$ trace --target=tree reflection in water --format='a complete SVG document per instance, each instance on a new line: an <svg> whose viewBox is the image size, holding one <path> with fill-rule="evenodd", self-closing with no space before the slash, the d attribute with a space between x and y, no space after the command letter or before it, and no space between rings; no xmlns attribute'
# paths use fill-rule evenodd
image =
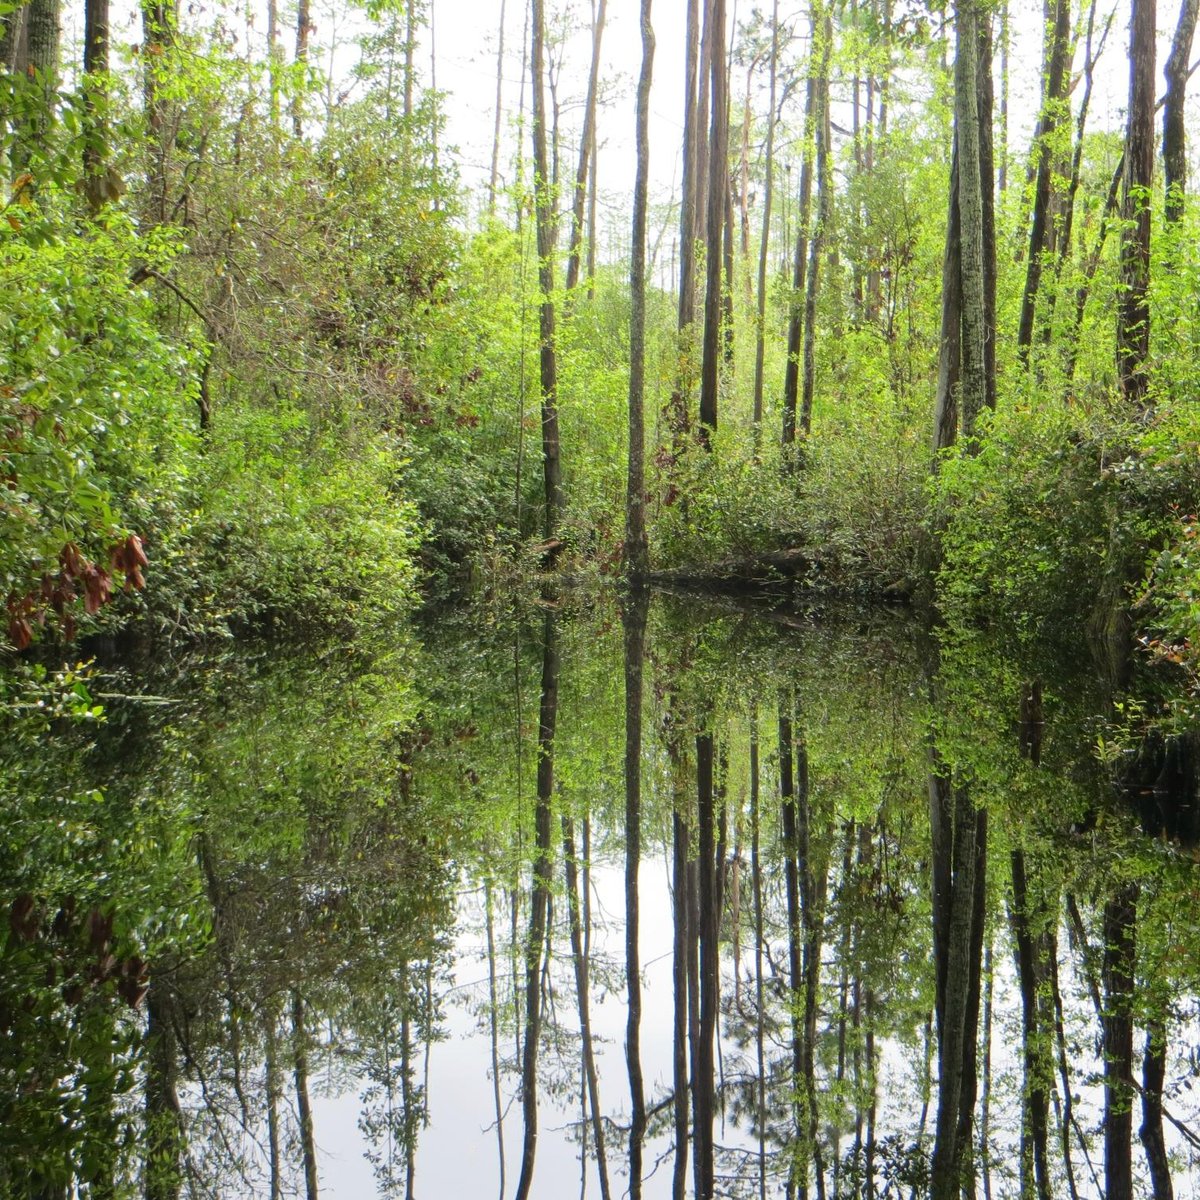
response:
<svg viewBox="0 0 1200 1200"><path fill-rule="evenodd" d="M39 758L11 753L2 764L8 916L0 982L0 1197L445 1195L852 1198L1169 1196L1199 1181L1194 1004L1200 960L1193 857L1179 839L1197 795L1179 730L1117 726L1102 683L1007 659L984 644L948 644L931 665L900 615L782 621L634 596L626 604L554 605L516 624L478 614L439 621L416 643L350 655L273 648L151 669L108 690L189 698L165 705L113 701L105 727L61 733Z"/></svg>

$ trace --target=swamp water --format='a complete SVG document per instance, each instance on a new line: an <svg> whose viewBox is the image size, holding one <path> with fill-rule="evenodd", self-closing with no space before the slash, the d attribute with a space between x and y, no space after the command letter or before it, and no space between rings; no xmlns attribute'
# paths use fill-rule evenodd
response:
<svg viewBox="0 0 1200 1200"><path fill-rule="evenodd" d="M871 611L786 619L655 597L648 613L624 613L608 598L510 616L462 612L380 648L256 646L92 677L87 686L107 706L103 722L48 720L41 739L0 758L0 860L8 909L0 956L0 1197L514 1197L628 1196L635 1173L643 1196L917 1197L955 1194L957 1171L984 1196L1196 1195L1200 1187L1199 875L1190 852L1196 799L1191 739L1140 733L1165 701L1116 695L1087 665L1039 672L982 646L944 646L937 666L903 614Z"/></svg>

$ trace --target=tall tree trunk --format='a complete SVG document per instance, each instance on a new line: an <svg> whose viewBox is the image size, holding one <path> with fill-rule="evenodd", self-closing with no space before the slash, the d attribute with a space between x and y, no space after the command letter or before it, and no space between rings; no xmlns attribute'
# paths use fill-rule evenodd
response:
<svg viewBox="0 0 1200 1200"><path fill-rule="evenodd" d="M1019 360L1027 367L1033 335L1035 312L1045 253L1050 249L1052 183L1056 135L1060 127L1069 118L1068 95L1070 60L1072 52L1070 0L1052 0L1053 10L1048 15L1044 60L1042 105L1035 136L1037 166L1025 283L1019 321L1017 344Z"/></svg>
<svg viewBox="0 0 1200 1200"><path fill-rule="evenodd" d="M543 655L540 693L534 859L530 890L530 920L525 952L525 1009L526 1023L523 1048L521 1093L524 1124L521 1168L515 1195L517 1200L527 1200L532 1186L538 1134L537 1070L541 1025L542 960L547 934L547 912L552 881L551 844L551 809L554 792L554 747L556 731L559 669L558 639L554 612L547 612L543 632Z"/></svg>
<svg viewBox="0 0 1200 1200"><path fill-rule="evenodd" d="M817 78L817 104L815 125L817 189L817 220L810 241L804 308L803 355L803 377L799 424L805 436L810 432L815 386L815 330L820 261L833 212L829 160L829 75L833 36L831 12L826 5L823 9Z"/></svg>
<svg viewBox="0 0 1200 1200"><path fill-rule="evenodd" d="M105 203L119 197L121 187L108 166L108 139L107 108L110 41L108 0L86 0L83 56L85 109L83 162L84 168L84 188L92 215L99 212Z"/></svg>
<svg viewBox="0 0 1200 1200"><path fill-rule="evenodd" d="M1153 1200L1173 1200L1173 1185L1163 1127L1163 1110L1162 1097L1165 1084L1167 1047L1166 1024L1162 1017L1155 1017L1148 1023L1143 1064L1142 1115L1140 1133L1150 1174Z"/></svg>
<svg viewBox="0 0 1200 1200"><path fill-rule="evenodd" d="M504 1108L500 1085L501 1072L499 1040L500 1009L498 987L497 956L495 943L493 894L490 879L485 874L484 883L487 953L488 957L489 1021L494 1114L497 1144L499 1181L498 1186L499 1200L504 1200L506 1188L506 1157L504 1137Z"/></svg>
<svg viewBox="0 0 1200 1200"><path fill-rule="evenodd" d="M610 1200L607 1157L590 1013L589 970L583 947L583 933L579 895L578 872L572 818L564 811L561 818L569 929L576 990L587 1100L590 1110L601 1196L601 1200Z"/></svg>
<svg viewBox="0 0 1200 1200"><path fill-rule="evenodd" d="M751 855L754 913L755 953L755 1026L756 1076L756 1104L755 1121L758 1155L758 1186L759 1200L766 1200L766 1127L767 1115L765 1047L765 1007L763 961L763 896L760 851L760 783L757 709L752 709L749 753L750 787Z"/></svg>
<svg viewBox="0 0 1200 1200"><path fill-rule="evenodd" d="M802 1140L802 1111L800 1101L805 1073L804 1023L801 999L804 993L803 950L803 923L799 866L799 846L793 728L789 702L781 694L778 723L779 779L781 806L781 834L783 843L788 955L788 1006L791 1016L792 1117L795 1128L796 1153L790 1156L787 1186L788 1197L794 1195L797 1186L804 1178L807 1163Z"/></svg>
<svg viewBox="0 0 1200 1200"><path fill-rule="evenodd" d="M713 1200L715 1193L714 1131L715 1105L715 1045L719 1006L719 917L721 906L721 860L718 854L714 738L709 730L696 736L699 971L699 1035L693 1075L694 1139L696 1182L696 1200Z"/></svg>
<svg viewBox="0 0 1200 1200"><path fill-rule="evenodd" d="M803 153L799 179L798 213L793 264L792 294L790 299L783 404L782 445L786 448L793 445L796 439L802 353L803 303L806 292L809 228L811 211L813 167L819 90L816 54L821 34L821 3L813 3L810 7L810 63L806 88Z"/></svg>
<svg viewBox="0 0 1200 1200"><path fill-rule="evenodd" d="M631 297L626 524L624 552L626 573L635 582L645 576L648 566L648 550L645 523L645 483L644 464L645 440L644 389L646 302L646 254L649 168L650 164L648 121L655 41L651 20L651 1L643 0L641 14L643 57L637 95L637 164L634 191L630 293Z"/></svg>
<svg viewBox="0 0 1200 1200"><path fill-rule="evenodd" d="M601 46L606 14L606 0L599 0L594 12L592 28L592 48L579 157L573 192L571 233L566 278L567 293L569 298L579 282L584 226L584 211L596 122ZM645 57L643 57L643 78L645 74Z"/></svg>
<svg viewBox="0 0 1200 1200"><path fill-rule="evenodd" d="M291 998L292 1004L292 1046L294 1079L299 1120L306 1200L318 1200L319 1193L316 1149L313 1117L309 1093L308 1040L304 1012L304 1002L298 990L293 989Z"/></svg>
<svg viewBox="0 0 1200 1200"><path fill-rule="evenodd" d="M625 688L625 882L626 924L625 943L627 1004L626 1059L631 1101L629 1144L630 1200L641 1200L646 1112L640 1048L640 1032L642 1003L639 943L640 924L638 875L641 853L641 765L643 674L647 596L644 592L635 593L623 609ZM650 27L651 0L641 0L645 63L653 54L653 37Z"/></svg>
<svg viewBox="0 0 1200 1200"><path fill-rule="evenodd" d="M540 317L540 378L544 492L545 506L544 531L547 540L555 535L564 505L561 483L557 394L557 367L554 289L555 224L554 199L549 172L544 84L545 66L545 23L544 0L532 0L532 53L534 184L537 247L539 261Z"/></svg>
<svg viewBox="0 0 1200 1200"><path fill-rule="evenodd" d="M495 107L492 154L491 159L488 196L488 216L493 217L495 213L495 203L499 173L499 157L501 138L502 114L502 102L506 0L501 0L497 57Z"/></svg>
<svg viewBox="0 0 1200 1200"><path fill-rule="evenodd" d="M179 1200L183 1180L182 1159L185 1146L180 1104L177 1089L178 1075L175 1031L170 993L158 981L152 981L147 997L145 1112L146 1119L145 1200Z"/></svg>
<svg viewBox="0 0 1200 1200"><path fill-rule="evenodd" d="M686 20L686 44L683 160L680 230L680 267L678 323L680 330L686 329L695 319L696 282L695 277L695 249L698 232L698 215L697 211L700 131L702 118L698 103L698 86L700 31L700 13L699 0L688 0Z"/></svg>
<svg viewBox="0 0 1200 1200"><path fill-rule="evenodd" d="M1166 83L1163 123L1164 182L1166 197L1164 216L1169 223L1179 222L1183 214L1187 169L1185 119L1185 98L1191 49L1200 8L1200 0L1182 0L1178 22L1164 71Z"/></svg>
<svg viewBox="0 0 1200 1200"><path fill-rule="evenodd" d="M779 26L778 0L773 0L771 22L771 45L769 57L769 104L764 167L765 174L762 227L759 251L757 282L757 301L753 403L754 447L757 454L761 445L761 429L763 418L763 401L766 329L767 274L773 201L774 143L776 122Z"/></svg>
<svg viewBox="0 0 1200 1200"><path fill-rule="evenodd" d="M1132 1011L1136 960L1136 923L1137 885L1128 883L1119 886L1105 904L1103 972L1104 992L1103 1026L1104 1040L1104 1096L1105 1200L1131 1200L1134 1194L1132 1173L1133 1023Z"/></svg>
<svg viewBox="0 0 1200 1200"><path fill-rule="evenodd" d="M309 50L309 40L312 29L309 0L298 0L297 12L294 62L297 68L296 94L293 99L292 111L293 133L298 140L303 134L304 106L303 100L304 94L307 89L307 77Z"/></svg>
<svg viewBox="0 0 1200 1200"><path fill-rule="evenodd" d="M951 161L947 230L942 269L942 298L933 446L935 453L954 445L958 438L959 386L961 371L962 292L961 285L961 225L959 207L959 163L956 149Z"/></svg>
<svg viewBox="0 0 1200 1200"><path fill-rule="evenodd" d="M710 45L711 95L710 133L708 147L708 182L706 236L706 280L702 353L699 434L703 446L710 447L712 435L717 428L723 306L723 236L727 203L727 144L728 120L726 86L725 24L725 0L708 0L706 31Z"/></svg>
<svg viewBox="0 0 1200 1200"><path fill-rule="evenodd" d="M1130 30L1130 94L1122 210L1121 269L1122 289L1118 292L1117 373L1122 397L1133 409L1145 410L1148 387L1147 365L1150 343L1149 275L1150 269L1151 224L1150 190L1152 186L1155 151L1154 128L1155 0L1133 0Z"/></svg>

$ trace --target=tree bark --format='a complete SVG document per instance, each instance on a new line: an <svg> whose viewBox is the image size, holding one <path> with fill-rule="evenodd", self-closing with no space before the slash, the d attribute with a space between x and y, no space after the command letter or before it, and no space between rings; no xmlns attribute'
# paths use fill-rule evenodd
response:
<svg viewBox="0 0 1200 1200"><path fill-rule="evenodd" d="M1173 1187L1163 1127L1163 1109L1162 1100L1166 1074L1167 1039L1165 1021L1160 1017L1155 1017L1148 1023L1143 1064L1142 1117L1140 1132L1151 1180L1153 1200L1173 1200Z"/></svg>
<svg viewBox="0 0 1200 1200"><path fill-rule="evenodd" d="M625 809L626 990L627 994L626 1057L631 1099L629 1145L630 1200L640 1200L642 1190L643 1150L646 1126L646 1112L640 1048L640 1029L642 1006L639 943L640 922L638 873L641 853L641 768L643 665L645 647L646 593L638 592L623 609L625 688L625 755L624 759ZM651 0L642 0L643 36L650 39L643 56L653 57L653 36L650 30Z"/></svg>
<svg viewBox="0 0 1200 1200"><path fill-rule="evenodd" d="M298 0L296 26L295 51L294 61L300 77L296 83L297 91L293 100L292 111L293 134L299 140L303 135L304 106L303 96L307 86L306 76L308 65L309 39L312 30L309 0Z"/></svg>
<svg viewBox="0 0 1200 1200"><path fill-rule="evenodd" d="M551 809L554 792L554 747L556 731L559 670L558 639L554 612L547 612L543 632L543 654L539 712L534 859L530 891L530 919L525 951L525 1032L523 1045L521 1091L524 1126L521 1168L515 1195L517 1200L527 1200L532 1186L538 1135L537 1070L541 1030L541 981L543 948L547 939L547 913L552 883Z"/></svg>
<svg viewBox="0 0 1200 1200"><path fill-rule="evenodd" d="M1028 366L1033 335L1035 312L1045 253L1050 249L1049 240L1052 232L1051 213L1054 143L1057 131L1069 116L1068 93L1071 44L1071 0L1053 0L1053 15L1045 48L1042 106L1035 135L1037 164L1026 274L1017 338L1018 356L1023 366Z"/></svg>
<svg viewBox="0 0 1200 1200"><path fill-rule="evenodd" d="M643 57L638 87L636 128L637 162L633 201L633 220L630 283L631 304L626 523L624 553L626 574L635 582L644 577L648 569L648 549L645 522L645 435L644 390L646 302L646 246L650 158L648 124L655 41L651 20L651 0L643 0L641 8L641 26Z"/></svg>
<svg viewBox="0 0 1200 1200"><path fill-rule="evenodd" d="M292 1004L292 1044L294 1079L299 1120L306 1200L319 1200L318 1175L313 1116L309 1094L308 1037L305 1025L304 1002L299 992L293 989L291 998Z"/></svg>
<svg viewBox="0 0 1200 1200"><path fill-rule="evenodd" d="M497 57L494 128L488 192L488 216L493 217L495 213L495 204L499 173L499 157L501 137L505 22L506 4L505 0L501 0Z"/></svg>
<svg viewBox="0 0 1200 1200"><path fill-rule="evenodd" d="M580 151L573 192L571 237L568 255L566 287L569 298L579 281L584 225L584 213L596 120L601 46L606 14L606 0L598 0L592 27L592 51L585 105L583 129L580 142ZM645 72L645 54L643 54L643 76ZM639 82L639 105L641 86Z"/></svg>
<svg viewBox="0 0 1200 1200"><path fill-rule="evenodd" d="M1127 883L1120 886L1106 902L1104 912L1104 954L1103 958L1104 1008L1103 1012L1105 1097L1104 1106L1105 1200L1131 1200L1134 1194L1132 1173L1133 1025L1132 1011L1136 958L1136 906L1139 889L1136 884Z"/></svg>
<svg viewBox="0 0 1200 1200"><path fill-rule="evenodd" d="M1117 372L1122 397L1132 407L1143 412L1147 405L1150 328L1149 284L1151 235L1150 189L1152 185L1155 151L1154 128L1155 0L1133 0L1130 39L1130 94L1122 209L1121 270L1122 288L1118 293Z"/></svg>
<svg viewBox="0 0 1200 1200"><path fill-rule="evenodd" d="M708 0L706 27L710 45L711 105L708 156L708 180L706 238L706 276L699 421L699 435L702 445L709 448L717 426L721 352L721 331L723 312L723 236L725 225L727 190L727 131L728 121L726 87L725 23L725 0Z"/></svg>
<svg viewBox="0 0 1200 1200"><path fill-rule="evenodd" d="M759 251L757 282L757 300L753 405L754 443L756 455L760 449L763 411L766 323L767 279L773 198L774 145L776 118L779 26L778 0L773 0L771 22L771 44L769 60L769 108L766 139L764 170L765 174L762 227Z"/></svg>
<svg viewBox="0 0 1200 1200"><path fill-rule="evenodd" d="M1166 86L1163 121L1164 182L1166 198L1164 216L1168 223L1178 222L1183 216L1187 169L1185 118L1185 100L1190 54L1200 7L1200 0L1182 0L1178 22L1164 71Z"/></svg>
<svg viewBox="0 0 1200 1200"><path fill-rule="evenodd" d="M545 23L544 0L532 0L532 60L534 183L540 298L540 356L539 360L545 513L543 532L548 540L555 535L564 505L561 481L558 413L556 340L554 288L555 220L553 191L549 174L544 84L545 66Z"/></svg>

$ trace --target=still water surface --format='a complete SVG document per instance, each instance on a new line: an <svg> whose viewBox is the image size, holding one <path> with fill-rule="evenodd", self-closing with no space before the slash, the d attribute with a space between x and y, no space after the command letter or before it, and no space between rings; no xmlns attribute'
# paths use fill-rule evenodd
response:
<svg viewBox="0 0 1200 1200"><path fill-rule="evenodd" d="M248 647L103 674L88 685L108 697L103 725L56 724L38 753L5 757L3 866L11 907L0 966L0 1196L535 1196L945 1197L1195 1195L1200 1174L1197 897L1193 736L1164 722L1180 697L1118 692L1080 656L1068 670L971 643L931 650L904 615L883 611L784 619L656 598L647 614L603 598L506 613L462 612L378 647Z"/></svg>

